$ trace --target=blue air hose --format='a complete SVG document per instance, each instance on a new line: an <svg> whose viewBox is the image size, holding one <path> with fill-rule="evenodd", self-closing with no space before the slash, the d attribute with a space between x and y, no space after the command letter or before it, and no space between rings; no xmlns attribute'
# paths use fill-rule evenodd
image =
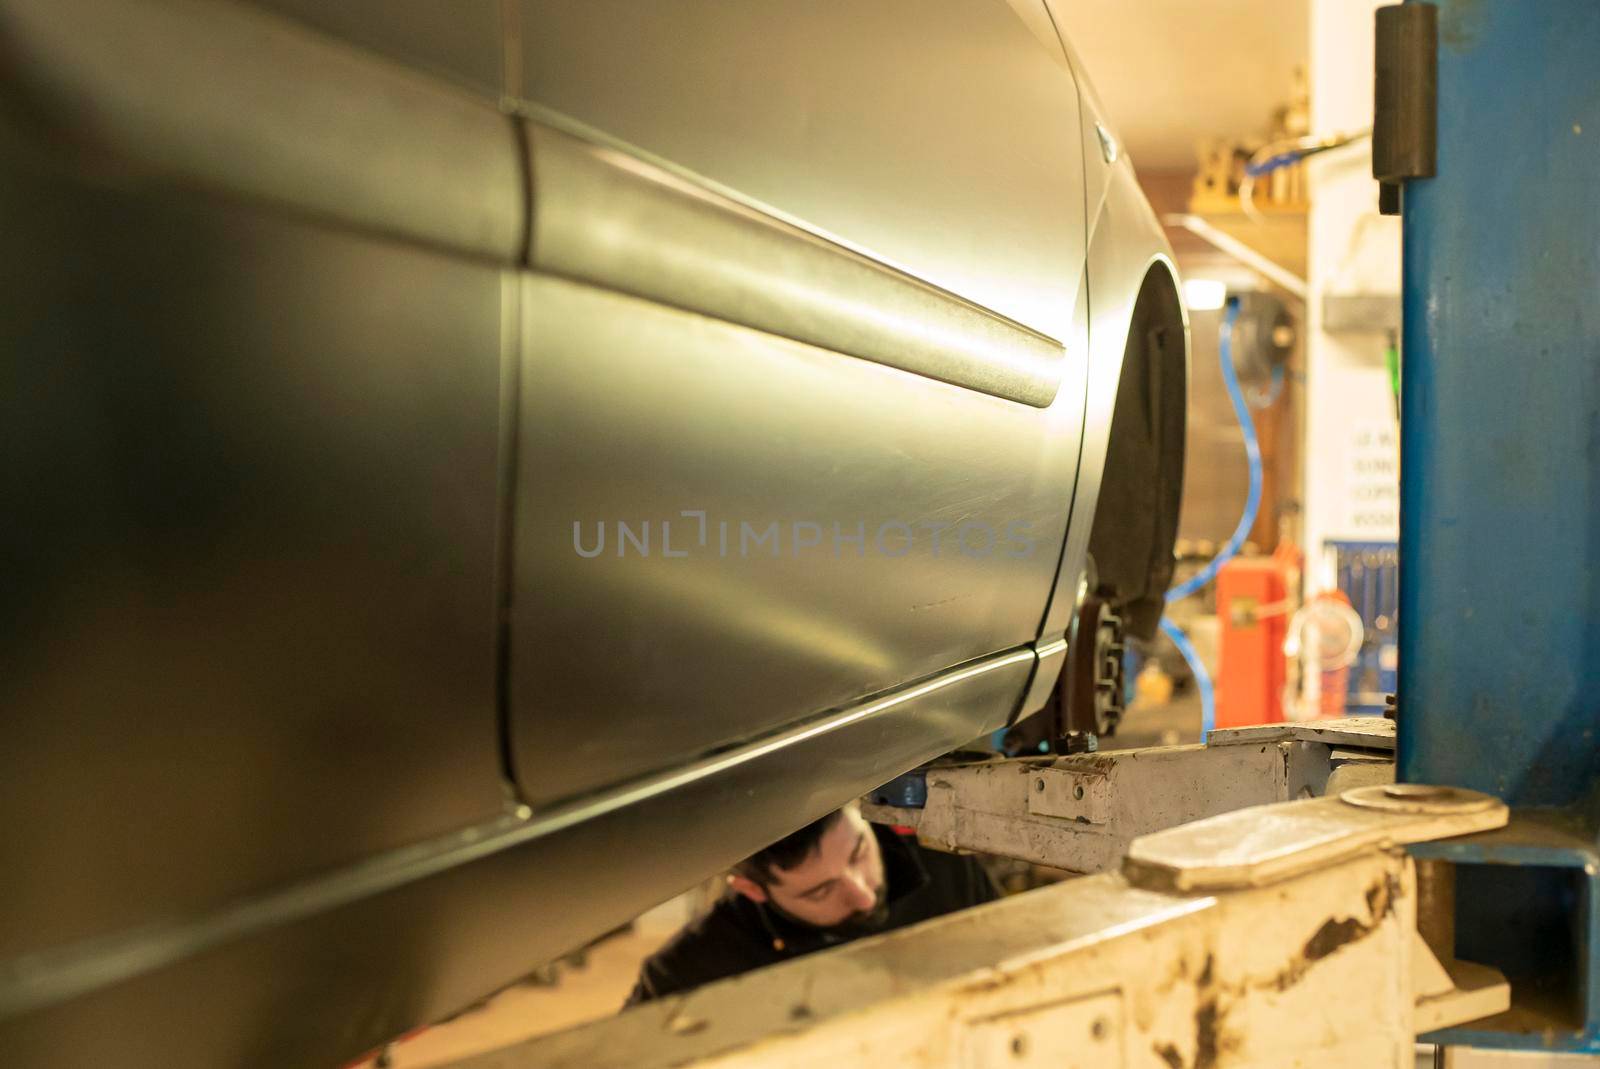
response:
<svg viewBox="0 0 1600 1069"><path fill-rule="evenodd" d="M1202 708L1201 741L1205 740L1215 725L1215 703L1212 680L1185 632L1169 618L1164 616L1160 619L1160 628L1182 655L1192 673L1201 698Z"/></svg>
<svg viewBox="0 0 1600 1069"><path fill-rule="evenodd" d="M1246 166L1246 174L1252 177L1260 177L1275 170L1296 164L1302 161L1309 154L1301 150L1279 153L1258 163L1251 163Z"/></svg>
<svg viewBox="0 0 1600 1069"><path fill-rule="evenodd" d="M1235 556L1243 546L1258 515L1262 491L1263 469L1255 426L1235 371L1232 355L1233 327L1240 313L1240 300L1235 296L1229 298L1220 333L1219 355L1222 375L1235 414L1241 429L1249 471L1249 485L1244 509L1231 538L1218 554L1201 570L1169 591L1165 600L1173 602L1195 593L1209 584L1225 564ZM1178 626L1165 616L1161 619L1161 628L1182 654L1194 676L1202 700L1202 741L1215 726L1215 705L1212 681L1188 638Z"/></svg>

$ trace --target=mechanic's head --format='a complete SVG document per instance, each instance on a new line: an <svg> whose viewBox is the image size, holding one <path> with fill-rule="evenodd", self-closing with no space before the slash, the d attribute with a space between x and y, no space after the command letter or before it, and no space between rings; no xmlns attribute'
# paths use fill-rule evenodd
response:
<svg viewBox="0 0 1600 1069"><path fill-rule="evenodd" d="M739 863L727 879L732 889L758 903L764 903L795 919L820 928L847 926L870 930L882 926L887 914L884 866L876 838L854 805L827 815Z"/></svg>

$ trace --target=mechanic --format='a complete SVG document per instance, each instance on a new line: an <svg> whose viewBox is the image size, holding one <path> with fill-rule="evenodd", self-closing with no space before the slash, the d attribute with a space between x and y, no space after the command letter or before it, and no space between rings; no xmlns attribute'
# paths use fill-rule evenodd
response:
<svg viewBox="0 0 1600 1069"><path fill-rule="evenodd" d="M728 890L706 914L690 923L644 963L628 1006L997 899L999 892L976 859L924 849L913 839L884 826L868 824L853 804L821 818L739 863L727 877Z"/></svg>

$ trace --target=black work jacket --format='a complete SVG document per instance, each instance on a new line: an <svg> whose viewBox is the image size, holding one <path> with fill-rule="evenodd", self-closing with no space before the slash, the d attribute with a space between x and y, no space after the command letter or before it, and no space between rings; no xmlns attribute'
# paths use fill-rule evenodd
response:
<svg viewBox="0 0 1600 1069"><path fill-rule="evenodd" d="M732 891L724 895L705 915L687 925L643 964L638 982L626 1002L629 1006L838 945L869 935L897 929L999 897L991 880L975 859L929 850L888 828L872 826L882 852L888 891L888 921L874 933L842 932L809 926Z"/></svg>

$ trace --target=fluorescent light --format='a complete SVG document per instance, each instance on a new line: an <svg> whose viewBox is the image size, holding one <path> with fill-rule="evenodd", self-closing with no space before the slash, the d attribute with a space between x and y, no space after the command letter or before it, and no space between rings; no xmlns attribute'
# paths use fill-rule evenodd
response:
<svg viewBox="0 0 1600 1069"><path fill-rule="evenodd" d="M1190 311L1210 311L1222 308L1227 298L1227 287L1224 282L1212 279L1200 278L1190 278L1183 281L1184 301Z"/></svg>

